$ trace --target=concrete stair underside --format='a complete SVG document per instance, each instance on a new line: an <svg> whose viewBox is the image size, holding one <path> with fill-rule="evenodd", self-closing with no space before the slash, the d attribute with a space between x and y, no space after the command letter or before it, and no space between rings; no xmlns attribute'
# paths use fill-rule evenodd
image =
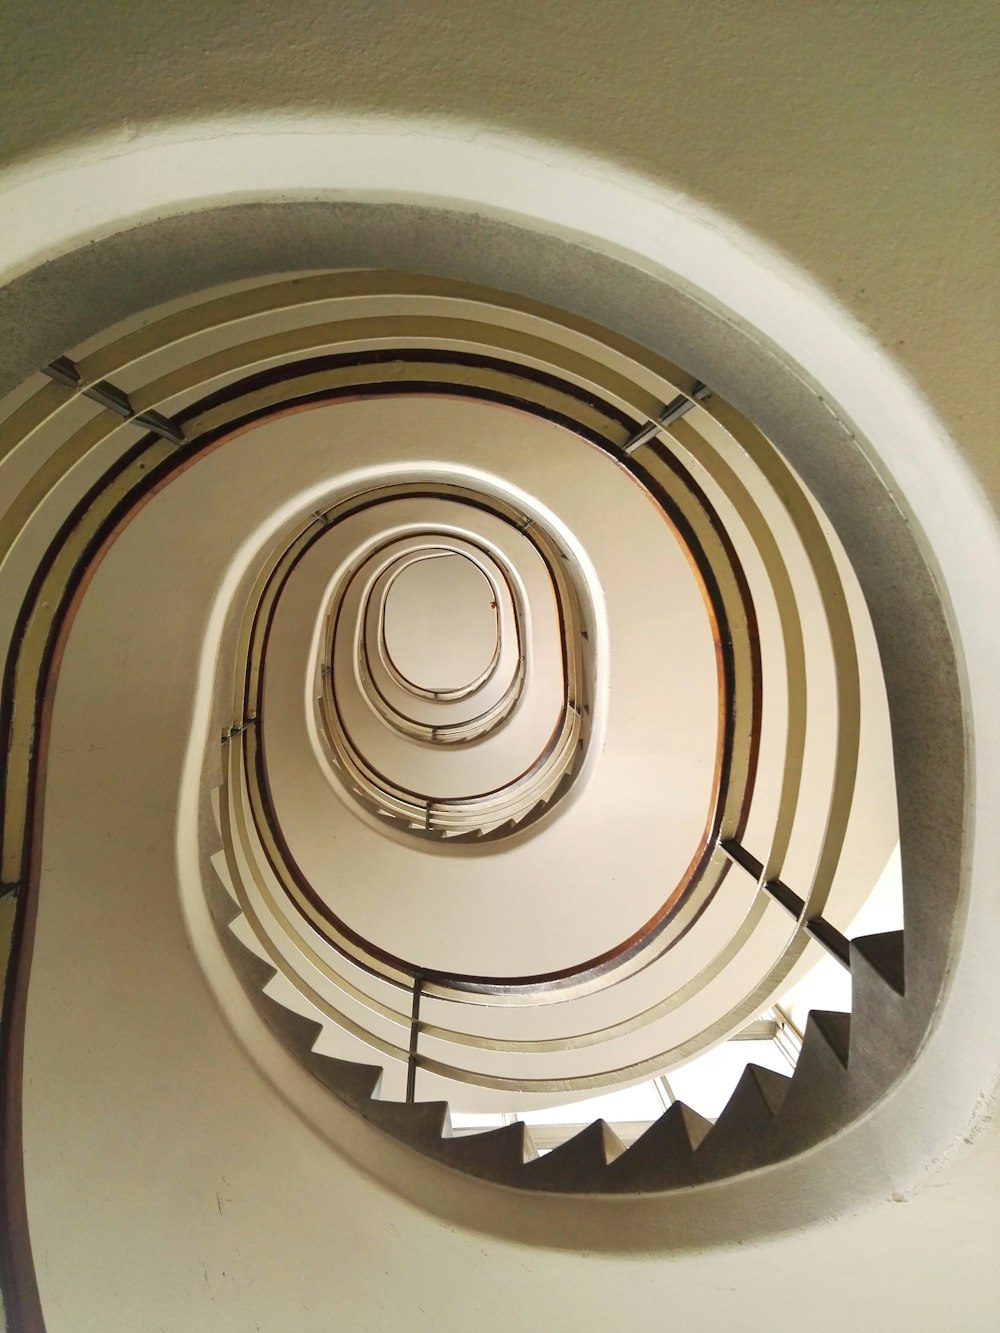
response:
<svg viewBox="0 0 1000 1333"><path fill-rule="evenodd" d="M382 1067L331 1057L315 1050L323 1025L288 1008L266 992L276 969L245 946L229 927L241 913L219 878L213 874L208 900L226 952L260 1015L286 1048L332 1095L382 1132L448 1167L512 1188L569 1194L638 1194L685 1188L760 1168L815 1146L861 1113L907 1066L911 1034L906 1006L903 931L857 938L850 942L853 1014L817 1010L810 1014L798 1063L791 1077L749 1064L715 1125L682 1103L676 1102L628 1149L602 1120L593 1122L557 1148L539 1158L527 1127L520 1123L452 1138L448 1103L441 1101L390 1102L379 1097Z"/></svg>

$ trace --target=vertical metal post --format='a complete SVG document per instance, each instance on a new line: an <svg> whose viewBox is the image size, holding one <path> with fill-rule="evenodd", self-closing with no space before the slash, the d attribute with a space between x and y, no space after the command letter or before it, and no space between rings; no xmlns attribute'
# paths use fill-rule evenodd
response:
<svg viewBox="0 0 1000 1333"><path fill-rule="evenodd" d="M422 977L419 973L414 976L412 998L410 1036L407 1071L406 1095L405 1099L407 1103L413 1103L415 1096L415 1083L417 1068L417 1050L419 1031L419 1021L420 1001L422 989Z"/></svg>

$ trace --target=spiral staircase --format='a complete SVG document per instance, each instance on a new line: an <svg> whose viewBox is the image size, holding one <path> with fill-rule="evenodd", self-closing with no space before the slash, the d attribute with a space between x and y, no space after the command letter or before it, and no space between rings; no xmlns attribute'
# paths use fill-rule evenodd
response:
<svg viewBox="0 0 1000 1333"><path fill-rule="evenodd" d="M333 1309L305 1305L328 1254L349 1327L431 1326L405 1292L466 1290L503 1288L547 1308L540 1325L604 1326L611 1309L663 1313L642 1283L670 1275L677 1309L755 1256L804 1256L792 1285L824 1288L864 1246L819 1256L825 1223L892 1236L884 1200L909 1201L944 1156L960 1157L989 1115L992 915L984 892L990 679L995 533L919 398L837 312L702 206L549 149L402 124L306 136L285 124L176 142L168 132L68 165L75 207L60 212L61 166L10 175L0 314L26 334L5 347L0 412L0 640L4 647L0 933L5 958L2 1295L9 1329L155 1328L155 1286L169 1328L241 1326L323 1328ZM677 1102L637 1137L596 1120L550 1150L522 1121L471 1133L483 1113L530 1116L665 1076L738 1036L822 966L849 979L850 1007L812 1009L792 1077L750 1063L718 1117ZM852 926L898 842L902 853L903 929L869 935ZM313 199L308 178L318 160L351 188ZM215 173L218 197L189 208L192 186ZM705 1299L733 1322L744 1309L716 1292ZM238 1276L242 1301L226 1307L221 1282ZM403 1296L377 1287L404 1266ZM500 1328L502 1301L477 1317Z"/></svg>
<svg viewBox="0 0 1000 1333"><path fill-rule="evenodd" d="M17 520L66 513L16 622L10 681L45 681L92 563L130 516L180 481L188 533L198 534L223 488L194 465L217 468L237 512L253 493L265 529L217 608L216 686L199 796L204 891L236 974L277 1035L331 1093L388 1134L453 1168L520 1189L587 1193L663 1191L752 1169L812 1146L863 1112L906 1068L927 1017L909 996L903 931L848 941L839 928L865 899L895 838L883 692L872 633L847 562L822 514L768 440L701 383L606 331L501 293L400 274L351 272L279 281L212 297L43 368L48 381L8 419L9 441L55 436L63 415L86 402L96 407L14 500ZM628 1152L601 1121L539 1159L523 1126L451 1138L446 1099L503 1094L525 1106L654 1074L732 1033L763 1009L819 945L851 971L853 1013L814 1012L794 1079L750 1065L717 1126L677 1102ZM26 855L40 756L40 687L11 690L6 879L16 882ZM406 571L450 556L479 577L463 604L453 581L389 603ZM463 674L453 656L483 602L491 614L473 635ZM456 620L429 640L424 623L437 604ZM100 457L99 477L80 495L78 475ZM398 668L408 650L421 684Z"/></svg>
<svg viewBox="0 0 1000 1333"><path fill-rule="evenodd" d="M399 760L385 744L385 732L399 732L378 704L383 723L373 742L383 741L382 757L362 775L358 759L345 761L348 705L334 706L334 693L372 685L370 599L406 541L434 551L449 550L457 527L466 542L485 540L484 508L498 482L494 474L475 498L466 493L452 498L467 506L465 516L450 514L441 493L413 481L393 489L371 486L331 510L321 510L272 557L257 578L239 635L235 722L223 730L222 786L212 795L219 848L205 877L214 890L214 912L235 964L269 1019L319 1079L375 1125L452 1166L513 1186L578 1192L659 1190L731 1173L807 1147L864 1107L865 1091L882 1087L900 1071L865 1059L856 1039L853 1071L850 1059L850 1015L816 1012L808 1026L804 1055L786 1114L783 1108L791 1080L751 1066L712 1138L706 1136L711 1124L678 1102L627 1154L608 1127L599 1121L541 1161L522 1123L460 1139L448 1135L448 1104L443 1100L413 1102L417 1075L454 1100L473 1086L495 1090L522 1101L559 1092L568 1094L657 1071L733 1029L762 1007L811 938L822 944L856 977L860 1020L887 1031L890 1048L906 1059L895 1022L887 1028L884 1011L904 996L902 932L850 944L822 914L849 823L860 729L861 691L853 631L840 576L809 501L800 493L785 491L793 519L814 543L813 578L828 580L828 635L834 648L834 709L842 724L803 791L807 678L822 680L817 625L810 623L809 665L806 669L806 635L796 596L810 609L811 586L805 585L805 542L796 567L794 554L780 554L772 534L778 519L767 525L752 497L765 486L753 476L742 485L724 460L725 436L711 434L719 422L735 422L702 385L690 382L688 392L677 391L678 372L658 388L659 411L646 410L646 420L627 419L592 439L606 457L587 449L578 410L576 425L580 458L561 465L562 536L545 532L540 518L509 506L507 525L543 544L561 633L541 644L522 641L515 664L527 678L524 691L545 697L544 667L562 662L567 678L553 693L563 700L562 710L546 714L532 750L513 764L517 790L553 757L572 767L549 777L547 797L537 798L537 787L521 798L523 817L507 818L511 797L495 776L491 791L449 809L436 793L404 789L408 808L374 792L374 780ZM296 757L307 745L301 731L301 681L309 676L309 654L281 652L281 603L307 552L312 552L317 572L307 584L305 606L313 610L318 579L329 584L334 570L346 569L324 615L317 645L313 614L307 618L318 708L312 734L321 741L329 786L332 778L381 818L391 820L411 838L446 837L453 841L497 842L521 831L526 815L548 814L548 829L539 833L537 853L544 870L578 865L569 849L587 837L578 827L559 845L558 801L568 794L575 774L584 767L592 728L602 733L586 826L600 828L596 811L613 804L613 792L602 790L600 767L609 768L618 787L630 768L642 777L627 782L630 812L623 817L629 841L638 842L645 827L656 839L639 864L667 860L680 830L693 824L700 836L666 878L680 878L668 901L613 951L531 978L446 973L423 962L408 962L365 940L323 903L345 899L344 888L317 894L317 885L347 878L335 863L365 864L368 891L385 881L378 864L380 844L351 844L327 789L308 796ZM623 464L689 541L687 559L705 574L701 595L718 618L702 659L695 657L693 618L677 621L684 585L670 566L656 577L658 544L677 539L659 527L645 541L640 517L615 510L609 479L598 471L608 456ZM601 520L606 532L631 534L626 583L632 583L637 565L651 578L634 642L620 627L626 616L615 604L610 575L589 596L583 567L594 564L593 545L571 555L574 540L564 512L572 510L569 475L573 466L590 492L601 497ZM762 581L768 579L782 633L784 680L779 662L773 660L764 686L756 607L765 602L766 592L751 589L746 567L703 491L682 468L684 445L718 487L720 473L730 489L724 501L741 503L740 517L766 553ZM485 434L490 452L481 459L500 471L508 488L518 477L517 445L539 458L556 446L541 430L537 444L527 422L506 412L501 420L510 431L496 438L488 410L464 408L441 418L471 456L464 468L481 463L472 441ZM618 738L618 717L602 717L613 709L600 674L610 656L615 683L672 769L659 774L637 759L634 737ZM439 858L429 861L428 905L419 908L436 931L460 914L459 903L436 901L430 894L454 867L463 893L474 875L477 885L488 881L482 859L443 864ZM396 1085L401 1064L408 1065L406 1101L378 1098L384 1071L333 1054L344 1035L395 1061ZM708 906L725 883L727 890L723 921L707 936L716 955L685 962L692 975L681 981L673 945L687 938L689 947L709 922ZM537 1028L539 1005L553 1006L558 1016L557 1036L506 1037L504 1020L515 1006L529 1006ZM576 1031L573 1000L593 1004L593 995L603 989L614 990L619 1021ZM414 432L420 405L411 399L415 382L395 382L396 394L404 394L405 417L376 417L373 433L398 439L404 431ZM699 735L690 716L702 705L696 682L717 675L716 693L726 701L721 720L708 719ZM323 828L336 852L333 866L315 858L307 874L292 850L308 842L310 828ZM655 640L657 611L669 606L670 617L662 642L686 657L687 678L671 679ZM464 753L446 752L454 784L463 781L456 761L466 758L468 771L479 777L491 764L484 734ZM865 772L867 801L874 800L888 826L876 847L872 863L894 834L894 821L884 816L887 774ZM360 549L349 542L334 554L324 551L331 537L360 512L367 521ZM783 882L780 875L807 863L810 851L816 861L808 904ZM499 874L539 894L541 876L528 860L523 870L508 857L499 861ZM739 1002L717 1016L698 992L724 979L730 968L728 998L735 992ZM792 838L819 825L824 835L817 853L811 847L797 864L786 858ZM289 896L311 927L304 941L300 927L290 948L288 922L276 904ZM786 749L775 767L784 774L784 785L756 781L762 748L767 763L782 740ZM507 375L523 379L506 402L523 413L528 406L525 367L516 362L505 367ZM767 869L740 845L752 815L751 837L770 838ZM878 676L870 665L865 682L870 735L876 732ZM484 293L474 293L472 305L497 342L498 310L482 311ZM840 874L840 895L847 878L873 883L873 866L859 865L857 850L848 875ZM751 459L782 475L764 441L756 435ZM460 352L464 393L482 398L484 387L476 388L467 353ZM341 408L329 413L329 434L357 429ZM399 278L373 276L351 280L351 291L363 282L381 294ZM409 1044L380 1035L378 1019L409 1030ZM434 397L442 394L447 352L441 347L435 359ZM697 800L693 809L683 808L674 773L683 768L685 789ZM481 826L463 834L461 809L473 804ZM566 1054L589 1053L585 1072L568 1073ZM700 756L715 758L715 772L697 789ZM606 620L616 626L617 642L600 623L594 604L599 587ZM587 729L566 745L566 710ZM440 1057L458 1042L460 1053L479 1056L458 1066ZM401 989L405 1009L380 999L387 983ZM774 957L770 972L758 976L763 936ZM690 729L685 736L668 701L680 698ZM365 599L350 606L350 591L368 571ZM546 609L541 595L525 599L536 623ZM475 954L471 921L461 933L465 955ZM644 986L643 995L629 1006L628 987L637 978ZM671 490L655 486L658 475L680 477ZM289 699L283 708L268 679L277 680ZM824 824L813 807L825 797L830 812ZM749 875L740 898L729 876ZM696 433L694 409L703 402L703 433ZM282 769L295 775L294 796L278 774ZM280 401L282 410L302 402L294 391ZM539 492L530 472L519 495ZM406 942L420 935L418 922L407 922ZM568 613L566 592L575 585L581 590ZM831 705L823 695L810 706L820 714ZM656 734L652 718L665 713L664 734ZM318 948L315 931L323 932L331 949ZM508 552L522 586L530 582ZM629 865L619 846L613 847L615 862ZM527 905L513 910L518 921L533 909ZM373 996L370 991L373 974L384 984ZM712 645L724 664L713 672ZM426 749L417 751L418 769L427 764ZM493 1021L485 1032L480 1021L483 1009ZM355 729L364 733L364 718L355 711ZM519 939L513 966L527 951ZM712 540L711 557L695 542ZM472 1005L472 1023L457 1007ZM588 860L598 855L594 840L587 847ZM599 895L595 915L609 911ZM447 642L437 643L438 656L447 656ZM532 718L524 706L518 716L530 725ZM385 634L373 635L384 655ZM495 921L488 930L495 940L501 926ZM572 419L566 403L559 424ZM672 826L663 807L674 805ZM407 875L417 876L410 853ZM342 619L349 627L338 636L336 627ZM377 1019L366 1024L360 1016L366 1011ZM451 464L461 478L463 459ZM550 349L547 373L555 380ZM688 1023L678 1031L678 1010ZM594 469L594 480L583 469L589 461ZM500 637L491 658L503 653ZM642 1004L652 988L656 1002ZM518 608L517 621L525 622L525 608ZM431 1007L441 1022L426 1019ZM855 594L855 619L862 620ZM766 707L770 730L761 721ZM615 756L615 741L626 757ZM425 316L428 337L433 322ZM544 402L533 407L540 417ZM454 301L459 293L441 293Z"/></svg>
<svg viewBox="0 0 1000 1333"><path fill-rule="evenodd" d="M54 681L81 592L118 535L177 493L161 521L198 539L206 568L219 556L202 538L223 494L248 527L235 559L227 530L205 637L210 704L189 745L193 799L180 807L179 842L198 829L197 883L235 977L282 1046L333 1098L383 1134L456 1172L528 1193L658 1196L757 1170L818 1145L867 1112L911 1063L928 1026L919 907L904 931L847 939L841 928L864 902L896 837L884 691L870 623L849 564L821 510L768 439L701 382L604 329L502 293L408 274L354 271L295 277L208 296L49 363L4 426L9 458L29 443L48 457L15 497L4 532L7 566L26 586L11 625L3 723L8 738L4 878L18 903L33 858ZM452 1137L448 1106L547 1105L659 1073L740 1030L823 950L851 974L851 1012L813 1011L793 1078L750 1064L716 1124L678 1101L628 1148L601 1119L541 1156L523 1123Z"/></svg>

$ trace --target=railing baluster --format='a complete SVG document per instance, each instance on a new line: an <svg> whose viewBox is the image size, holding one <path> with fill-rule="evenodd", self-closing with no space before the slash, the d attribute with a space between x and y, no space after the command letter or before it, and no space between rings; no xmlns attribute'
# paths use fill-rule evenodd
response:
<svg viewBox="0 0 1000 1333"><path fill-rule="evenodd" d="M419 1017L423 978L419 973L414 976L412 996L410 1035L407 1071L406 1102L413 1103L415 1096L415 1084L417 1068L417 1049L419 1033Z"/></svg>

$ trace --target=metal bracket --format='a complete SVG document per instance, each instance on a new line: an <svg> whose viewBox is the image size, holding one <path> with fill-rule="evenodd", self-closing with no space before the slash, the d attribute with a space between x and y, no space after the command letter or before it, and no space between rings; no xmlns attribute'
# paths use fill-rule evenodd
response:
<svg viewBox="0 0 1000 1333"><path fill-rule="evenodd" d="M185 436L180 425L157 411L147 410L137 413L127 393L109 381L101 380L85 387L78 366L69 357L61 356L42 368L43 374L120 416L177 445L185 443Z"/></svg>
<svg viewBox="0 0 1000 1333"><path fill-rule="evenodd" d="M639 429L623 447L624 453L629 456L687 413L698 402L703 401L711 395L711 391L702 381L695 381L688 394L678 394L665 408L662 414Z"/></svg>
<svg viewBox="0 0 1000 1333"><path fill-rule="evenodd" d="M108 381L102 380L82 389L83 395L114 412L125 419L132 419L136 414L127 393Z"/></svg>
<svg viewBox="0 0 1000 1333"><path fill-rule="evenodd" d="M182 445L186 440L182 429L179 424L156 411L149 410L137 414L134 419L136 423L178 445Z"/></svg>
<svg viewBox="0 0 1000 1333"><path fill-rule="evenodd" d="M822 917L815 917L805 922L805 930L808 935L826 949L846 970L850 972L850 945L848 939L830 923Z"/></svg>
<svg viewBox="0 0 1000 1333"><path fill-rule="evenodd" d="M56 358L53 362L42 368L42 372L57 382L61 383L75 390L81 386L81 378L76 364L67 357L63 356Z"/></svg>
<svg viewBox="0 0 1000 1333"><path fill-rule="evenodd" d="M251 727L255 725L257 720L256 715L250 715L242 721L235 724L230 728L222 733L222 743L225 743L234 736L241 734Z"/></svg>

